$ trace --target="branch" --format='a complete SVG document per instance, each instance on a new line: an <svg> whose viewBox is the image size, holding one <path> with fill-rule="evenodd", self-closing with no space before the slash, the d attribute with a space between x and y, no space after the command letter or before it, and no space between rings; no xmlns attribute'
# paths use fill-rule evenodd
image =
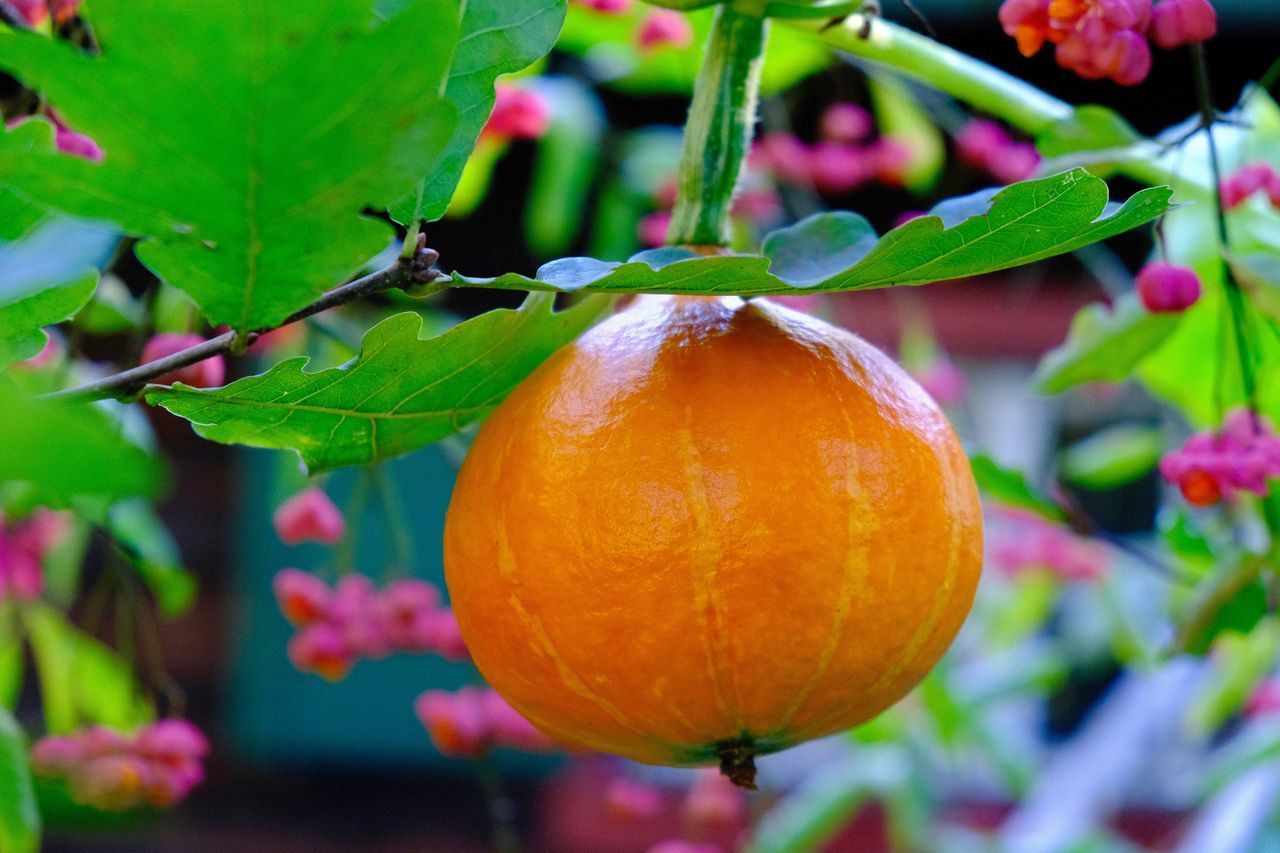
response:
<svg viewBox="0 0 1280 853"><path fill-rule="evenodd" d="M391 289L415 290L440 278L440 273L431 267L438 259L438 253L424 246L425 236L418 235L416 252L410 257L401 257L388 267L330 290L313 303L289 316L278 325L253 330L243 334L230 331L173 354L106 377L45 395L52 399L94 400L110 397L128 397L138 392L148 383L165 374L217 355L240 350L267 332L304 320L316 314L357 300L369 295ZM447 286L448 279L444 279L439 286Z"/></svg>

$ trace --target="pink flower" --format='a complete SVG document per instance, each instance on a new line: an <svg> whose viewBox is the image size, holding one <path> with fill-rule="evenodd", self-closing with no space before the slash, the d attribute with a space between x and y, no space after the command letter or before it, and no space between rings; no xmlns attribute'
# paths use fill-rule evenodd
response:
<svg viewBox="0 0 1280 853"><path fill-rule="evenodd" d="M683 49L692 44L694 34L693 29L687 18L680 12L668 9L655 9L647 15L636 32L636 43L642 51L648 52L663 48Z"/></svg>
<svg viewBox="0 0 1280 853"><path fill-rule="evenodd" d="M221 386L225 379L225 361L221 355L215 355L198 362L161 375L154 380L161 384L170 384L180 381L192 387L205 388ZM205 342L202 336L194 334L161 333L150 338L145 345L141 355L140 363L146 364L169 356Z"/></svg>
<svg viewBox="0 0 1280 853"><path fill-rule="evenodd" d="M701 831L719 827L738 827L745 824L747 817L747 801L744 793L716 769L697 770L694 782L684 800L683 811L686 822L691 827Z"/></svg>
<svg viewBox="0 0 1280 853"><path fill-rule="evenodd" d="M875 176L883 184L900 187L904 183L915 156L914 148L908 140L891 136L884 136L872 143L867 150Z"/></svg>
<svg viewBox="0 0 1280 853"><path fill-rule="evenodd" d="M872 176L875 165L873 159L865 150L849 144L833 142L820 142L811 151L809 167L812 183L820 192L830 195L838 195L854 191L868 181Z"/></svg>
<svg viewBox="0 0 1280 853"><path fill-rule="evenodd" d="M647 853L724 853L723 849L717 844L696 842L679 839L670 839L658 843L649 848Z"/></svg>
<svg viewBox="0 0 1280 853"><path fill-rule="evenodd" d="M487 752L491 745L490 725L482 697L483 690L477 688L463 688L456 693L440 690L430 690L419 696L415 703L415 712L438 750L446 756L462 758L478 758Z"/></svg>
<svg viewBox="0 0 1280 853"><path fill-rule="evenodd" d="M288 545L295 545L303 542L312 541L334 546L345 535L345 522L341 512L322 489L312 487L298 493L283 503L274 514L274 526L281 541Z"/></svg>
<svg viewBox="0 0 1280 853"><path fill-rule="evenodd" d="M1047 571L1067 581L1087 581L1099 578L1110 566L1110 556L1101 544L1077 535L1065 528L1046 521L1026 512L1011 510L1003 512L1011 521L1010 527L996 543L993 558L997 566L1011 576L1034 571Z"/></svg>
<svg viewBox="0 0 1280 853"><path fill-rule="evenodd" d="M209 751L208 741L200 731L186 721L171 719L155 722L129 737L97 725L66 736L49 736L38 741L32 749L32 764L36 774L66 780L74 800L100 809L123 810L142 806L167 807L186 797L205 777L203 762Z"/></svg>
<svg viewBox="0 0 1280 853"><path fill-rule="evenodd" d="M777 132L764 134L757 143L755 158L761 168L772 173L778 180L796 185L807 186L811 184L811 154L809 146L793 134Z"/></svg>
<svg viewBox="0 0 1280 853"><path fill-rule="evenodd" d="M1267 716L1280 714L1280 678L1271 678L1262 681L1254 689L1247 700L1244 710L1244 716L1251 719L1263 716Z"/></svg>
<svg viewBox="0 0 1280 853"><path fill-rule="evenodd" d="M295 626L301 627L320 621L326 617L332 593L323 580L307 572L292 568L286 568L277 573L273 581L273 589L279 608L288 621Z"/></svg>
<svg viewBox="0 0 1280 853"><path fill-rule="evenodd" d="M348 674L354 663L354 654L342 632L332 624L322 623L306 627L289 641L287 652L290 660L294 667L302 672L312 672L330 681L339 681Z"/></svg>
<svg viewBox="0 0 1280 853"><path fill-rule="evenodd" d="M447 756L476 759L498 745L529 751L549 751L556 748L555 743L516 712L494 691L487 688L465 687L454 693L442 690L429 690L419 696L415 703L415 711L438 750Z"/></svg>
<svg viewBox="0 0 1280 853"><path fill-rule="evenodd" d="M647 215L641 219L637 227L638 236L642 244L651 248L657 248L665 245L672 218L671 212L659 211Z"/></svg>
<svg viewBox="0 0 1280 853"><path fill-rule="evenodd" d="M612 818L619 821L630 821L652 817L661 811L664 801L662 791L655 786L624 776L618 776L611 779L605 791L605 800L607 811Z"/></svg>
<svg viewBox="0 0 1280 853"><path fill-rule="evenodd" d="M1226 210L1235 209L1256 193L1265 192L1273 206L1280 207L1280 174L1270 164L1263 162L1256 162L1245 166L1223 179L1220 187L1223 200L1223 205Z"/></svg>
<svg viewBox="0 0 1280 853"><path fill-rule="evenodd" d="M925 391L939 404L945 406L956 404L963 399L967 388L966 376L953 362L944 358L938 358L926 368L912 372L913 376Z"/></svg>
<svg viewBox="0 0 1280 853"><path fill-rule="evenodd" d="M1139 297L1148 311L1155 313L1176 313L1184 311L1196 302L1201 294L1201 283L1195 272L1189 268L1164 262L1152 262L1145 265L1136 276L1136 286Z"/></svg>
<svg viewBox="0 0 1280 853"><path fill-rule="evenodd" d="M615 15L621 15L627 13L632 7L633 0L571 0L576 4L588 9L604 14Z"/></svg>
<svg viewBox="0 0 1280 853"><path fill-rule="evenodd" d="M1149 31L1153 41L1162 49L1173 49L1185 45L1203 43L1215 35L1217 27L1216 11L1208 0L1164 0L1153 9Z"/></svg>
<svg viewBox="0 0 1280 853"><path fill-rule="evenodd" d="M463 662L471 659L470 653L462 637L455 614L451 609L440 609L428 615L425 620L425 631L430 640L429 648L444 659Z"/></svg>
<svg viewBox="0 0 1280 853"><path fill-rule="evenodd" d="M550 126L551 114L550 107L542 96L532 90L511 84L498 83L495 90L495 106L480 135L500 139L536 139L544 136Z"/></svg>
<svg viewBox="0 0 1280 853"><path fill-rule="evenodd" d="M826 109L820 120L820 135L828 141L844 143L858 143L864 141L871 133L874 128L874 123L868 111L858 104L842 102L833 104Z"/></svg>
<svg viewBox="0 0 1280 853"><path fill-rule="evenodd" d="M1240 409L1229 415L1219 432L1205 431L1192 435L1180 449L1166 454L1160 462L1161 475L1169 482L1178 486L1186 500L1194 506L1209 506L1221 500L1231 501L1240 490L1265 497L1271 479L1280 478L1280 438L1261 417L1246 409Z"/></svg>

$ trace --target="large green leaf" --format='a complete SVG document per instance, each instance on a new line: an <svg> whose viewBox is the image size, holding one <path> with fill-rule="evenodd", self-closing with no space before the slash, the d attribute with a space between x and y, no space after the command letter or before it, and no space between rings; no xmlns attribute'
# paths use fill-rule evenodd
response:
<svg viewBox="0 0 1280 853"><path fill-rule="evenodd" d="M126 438L119 423L98 405L46 401L26 397L0 386L0 425L0 483L12 481L33 483L43 500L64 505L73 496L94 496L113 498L134 495L155 495L163 485L164 475L158 460Z"/></svg>
<svg viewBox="0 0 1280 853"><path fill-rule="evenodd" d="M0 245L0 370L16 359L27 358L37 353L46 339L41 327L65 321L78 312L92 296L98 279L96 267L108 260L118 241L118 235L106 229L66 220L55 220L17 241Z"/></svg>
<svg viewBox="0 0 1280 853"><path fill-rule="evenodd" d="M275 324L360 267L393 238L388 225L362 216L362 209L402 199L435 165L453 130L455 109L439 96L458 35L457 0L414 0L386 21L372 14L372 0L312 0L303 11L296 4L214 0L180 4L167 0L94 0L90 12L102 54L85 54L69 43L28 32L0 32L0 65L46 95L71 125L93 137L107 153L103 164L35 149L29 133L0 135L0 180L24 196L80 216L116 222L127 231L149 238L138 246L138 256L162 278L185 290L212 321L245 330Z"/></svg>
<svg viewBox="0 0 1280 853"><path fill-rule="evenodd" d="M43 603L26 606L23 615L40 683L46 726L51 733L66 733L87 724L99 724L128 731L155 718L154 707L141 693L131 667L113 651L93 637L77 629L59 612Z"/></svg>
<svg viewBox="0 0 1280 853"><path fill-rule="evenodd" d="M392 213L399 222L410 222L422 218L437 219L445 213L468 158L495 103L494 82L498 76L524 69L551 50L564 22L566 0L466 0L457 47L448 72L445 99L455 107L458 119L443 156L415 194L396 205ZM394 5L403 5L406 0L395 0Z"/></svg>
<svg viewBox="0 0 1280 853"><path fill-rule="evenodd" d="M1136 194L1107 217L1107 185L1081 168L1052 177L1014 184L988 196L947 201L931 215L912 220L876 240L869 225L854 214L839 212L819 214L768 236L761 256L728 255L704 256L686 249L673 247L643 252L622 265L585 258L568 258L545 265L533 279L515 273L488 279L455 275L459 283L475 286L528 290L701 294L722 293L756 296L881 288L967 277L1025 264L1074 250L1149 222L1167 209L1171 190L1151 187Z"/></svg>
<svg viewBox="0 0 1280 853"><path fill-rule="evenodd" d="M484 417L495 405L550 354L589 327L609 304L608 300L592 300L558 313L552 311L552 297L532 295L519 310L499 309L460 324L436 338L420 339L422 317L409 311L384 320L365 335L358 358L340 367L309 374L306 357L282 361L265 374L245 378L220 389L200 390L179 384L147 391L147 400L191 421L199 434L214 441L297 451L312 471L381 461L433 443Z"/></svg>
<svg viewBox="0 0 1280 853"><path fill-rule="evenodd" d="M41 821L31 774L26 737L20 726L7 709L0 707L0 850L4 853L35 853L40 849Z"/></svg>
<svg viewBox="0 0 1280 853"><path fill-rule="evenodd" d="M1134 481L1148 473L1156 467L1165 448L1163 438L1158 428L1133 424L1120 424L1100 431L1072 445L1063 452L1060 459L1059 473L1063 480L1074 485L1096 490L1113 489Z"/></svg>
<svg viewBox="0 0 1280 853"><path fill-rule="evenodd" d="M1047 519L1060 522L1065 520L1066 516L1061 506L1048 495L1031 486L1023 472L1002 466L987 454L976 454L970 458L971 467L975 480L981 492L989 498L1003 505L1027 510Z"/></svg>
<svg viewBox="0 0 1280 853"><path fill-rule="evenodd" d="M1097 303L1083 307L1074 318L1066 342L1045 355L1036 371L1035 382L1043 393L1059 393L1082 383L1099 381L1116 382L1129 378L1136 366L1145 360L1179 325L1183 315L1147 312L1133 293L1119 297L1113 308Z"/></svg>

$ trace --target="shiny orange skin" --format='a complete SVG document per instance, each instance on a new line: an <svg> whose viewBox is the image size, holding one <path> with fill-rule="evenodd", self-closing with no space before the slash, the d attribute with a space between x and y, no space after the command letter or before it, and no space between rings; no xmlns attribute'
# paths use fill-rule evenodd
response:
<svg viewBox="0 0 1280 853"><path fill-rule="evenodd" d="M565 743L656 764L713 763L720 748L733 743L762 754L851 727L878 714L906 694L943 655L969 611L981 566L981 517L975 485L963 450L940 409L899 366L855 335L764 300L645 297L555 354L504 401L480 430L457 480L446 524L444 554L448 587L463 637L484 677L533 724Z"/></svg>

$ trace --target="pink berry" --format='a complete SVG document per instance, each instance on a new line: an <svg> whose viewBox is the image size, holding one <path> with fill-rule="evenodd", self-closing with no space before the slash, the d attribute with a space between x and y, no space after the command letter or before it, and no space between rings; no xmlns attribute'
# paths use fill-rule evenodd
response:
<svg viewBox="0 0 1280 853"><path fill-rule="evenodd" d="M732 215L757 224L768 225L778 222L782 217L784 212L781 199L774 190L766 188L744 190L735 197L732 206Z"/></svg>
<svg viewBox="0 0 1280 853"><path fill-rule="evenodd" d="M833 142L820 142L813 148L810 160L810 172L813 184L820 192L830 195L838 195L851 192L864 185L872 176L876 164L866 150L849 144Z"/></svg>
<svg viewBox="0 0 1280 853"><path fill-rule="evenodd" d="M572 0L576 4L603 14L620 15L627 13L632 7L633 0Z"/></svg>
<svg viewBox="0 0 1280 853"><path fill-rule="evenodd" d="M286 568L277 573L273 581L273 589L279 608L288 621L296 626L301 627L317 622L326 617L331 597L331 591L326 583L314 575L298 569Z"/></svg>
<svg viewBox="0 0 1280 853"><path fill-rule="evenodd" d="M1152 12L1149 32L1153 41L1162 49L1172 49L1185 45L1203 43L1215 35L1217 28L1216 12L1209 0L1163 0Z"/></svg>
<svg viewBox="0 0 1280 853"><path fill-rule="evenodd" d="M536 139L544 136L550 126L551 114L550 107L542 96L532 90L509 84L499 84L495 88L495 105L489 119L482 131L482 135L502 139Z"/></svg>
<svg viewBox="0 0 1280 853"><path fill-rule="evenodd" d="M672 218L672 213L665 211L658 211L647 215L641 219L637 226L637 235L642 244L651 248L657 248L665 245Z"/></svg>
<svg viewBox="0 0 1280 853"><path fill-rule="evenodd" d="M312 487L298 493L283 503L274 514L274 526L281 541L290 546L311 540L332 546L341 540L345 533L345 522L341 512L321 489Z"/></svg>
<svg viewBox="0 0 1280 853"><path fill-rule="evenodd" d="M617 821L630 821L652 817L661 811L664 801L661 788L624 776L618 776L610 780L605 791L605 803L610 816Z"/></svg>
<svg viewBox="0 0 1280 853"><path fill-rule="evenodd" d="M1189 268L1164 262L1151 262L1141 269L1136 278L1137 291L1144 306L1153 313L1177 313L1185 310L1199 299L1201 292L1201 283L1195 272Z"/></svg>
<svg viewBox="0 0 1280 853"><path fill-rule="evenodd" d="M476 758L486 753L491 745L491 731L481 692L476 688L464 688L456 693L439 690L430 690L420 695L414 705L415 712L437 749L446 756L465 758Z"/></svg>
<svg viewBox="0 0 1280 853"><path fill-rule="evenodd" d="M146 788L151 782L153 773L145 761L133 755L112 755L93 760L69 777L70 788L73 800L103 810L125 810L138 807L144 802Z"/></svg>
<svg viewBox="0 0 1280 853"><path fill-rule="evenodd" d="M640 49L647 52L662 48L683 49L692 44L694 36L693 28L686 17L680 12L668 9L655 9L647 15L636 32L636 42Z"/></svg>
<svg viewBox="0 0 1280 853"><path fill-rule="evenodd" d="M196 388L208 388L220 386L225 382L225 361L221 355L216 355L198 362L161 375L155 381L162 384L181 382ZM154 336L145 344L140 360L143 365L158 360L203 343L205 339L197 334L183 334L163 333Z"/></svg>
<svg viewBox="0 0 1280 853"><path fill-rule="evenodd" d="M758 142L758 153L755 158L759 163L781 181L800 186L807 186L811 184L811 152L809 146L793 134L777 132L765 134Z"/></svg>
<svg viewBox="0 0 1280 853"><path fill-rule="evenodd" d="M494 690L486 689L479 695L488 721L493 745L533 752L542 752L551 751L557 748L556 743L515 710Z"/></svg>
<svg viewBox="0 0 1280 853"><path fill-rule="evenodd" d="M1030 178L1040 165L1041 157L1035 146L1031 143L1015 142L1007 146L989 165L989 170L993 177L1001 183L1010 184Z"/></svg>
<svg viewBox="0 0 1280 853"><path fill-rule="evenodd" d="M740 827L745 824L747 817L747 801L743 791L737 787L716 769L697 771L694 782L684 799L683 810L686 823L702 832L719 827Z"/></svg>
<svg viewBox="0 0 1280 853"><path fill-rule="evenodd" d="M871 133L874 128L874 123L868 111L858 104L841 102L833 104L825 110L820 120L820 135L828 141L846 143L856 143L864 141Z"/></svg>
<svg viewBox="0 0 1280 853"><path fill-rule="evenodd" d="M1273 205L1280 206L1280 174L1270 164L1263 162L1255 162L1242 167L1223 179L1220 187L1223 200L1223 207L1228 211L1234 209L1242 204L1255 193L1266 192Z"/></svg>
<svg viewBox="0 0 1280 853"><path fill-rule="evenodd" d="M340 631L332 625L322 623L310 626L294 636L288 644L288 656L294 667L302 672L312 672L330 681L339 681L348 674L354 664L354 655Z"/></svg>
<svg viewBox="0 0 1280 853"><path fill-rule="evenodd" d="M1264 716L1280 715L1280 678L1269 678L1259 683L1254 689L1247 701L1244 710L1244 716L1251 719Z"/></svg>
<svg viewBox="0 0 1280 853"><path fill-rule="evenodd" d="M447 660L463 662L471 659L470 653L462 637L455 614L451 609L441 609L428 616L427 623L431 639L431 649L437 654Z"/></svg>
<svg viewBox="0 0 1280 853"><path fill-rule="evenodd" d="M983 119L971 119L955 136L956 153L961 161L975 168L987 170L991 164L1009 145L1013 144L1013 140L1005 129L995 122Z"/></svg>
<svg viewBox="0 0 1280 853"><path fill-rule="evenodd" d="M967 386L965 375L954 363L945 358L938 358L926 368L918 371L913 371L912 375L925 391L938 403L944 406L953 405L963 400Z"/></svg>
<svg viewBox="0 0 1280 853"><path fill-rule="evenodd" d="M884 184L892 186L902 186L915 157L915 149L907 139L890 136L884 136L872 143L867 150L876 179Z"/></svg>

